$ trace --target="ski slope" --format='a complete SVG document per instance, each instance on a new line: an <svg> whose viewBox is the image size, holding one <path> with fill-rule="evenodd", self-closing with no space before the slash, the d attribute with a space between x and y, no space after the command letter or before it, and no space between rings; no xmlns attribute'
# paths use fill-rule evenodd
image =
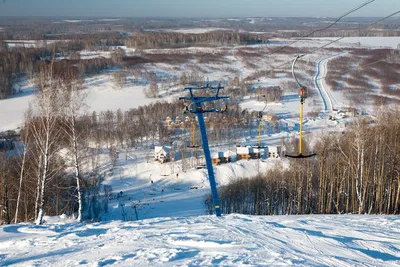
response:
<svg viewBox="0 0 400 267"><path fill-rule="evenodd" d="M340 53L332 56L326 57L322 59L317 62L317 71L315 76L314 77L314 82L317 89L322 99L325 111L331 111L336 107L339 105L337 100L334 97L325 82L325 78L327 74L328 71L327 66L328 61L336 57L342 56L345 53Z"/></svg>
<svg viewBox="0 0 400 267"><path fill-rule="evenodd" d="M205 215L204 196L210 192L204 170L190 170L186 172L179 172L179 183L171 172L171 164L166 169L167 176L161 176L163 165L152 162L144 162L143 152L129 152L129 156L121 155L111 173L106 179L104 183L112 186L115 194L123 190L123 197L109 201L109 213L101 215L102 222L78 223L66 216L54 217L45 217L45 224L41 226L30 223L0 226L0 266L201 266L400 266L400 218L396 216L343 215L253 216L234 214L217 217L210 215ZM215 169L217 181L221 186L233 179L250 176L279 164L278 159L243 161L217 166ZM139 200L141 204L137 208L138 221L131 206ZM193 190L189 189L194 185L200 188ZM143 199L145 192L147 200Z"/></svg>
<svg viewBox="0 0 400 267"><path fill-rule="evenodd" d="M315 215L307 216L266 216L227 215L218 219L213 216L169 217L127 222L117 221L88 224L74 224L66 220L39 226L28 224L11 225L0 227L0 266L181 266L355 266L400 266L400 219L396 216Z"/></svg>

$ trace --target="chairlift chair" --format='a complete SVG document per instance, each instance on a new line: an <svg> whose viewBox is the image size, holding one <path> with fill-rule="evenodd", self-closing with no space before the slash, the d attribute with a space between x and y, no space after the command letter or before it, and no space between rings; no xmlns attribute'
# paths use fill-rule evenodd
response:
<svg viewBox="0 0 400 267"><path fill-rule="evenodd" d="M254 148L266 148L269 146L261 146L261 123L264 112L267 106L267 104L266 95L264 94L260 95L260 96L265 98L265 105L263 109L263 110L258 113L258 138L257 145L255 146L251 146Z"/></svg>
<svg viewBox="0 0 400 267"><path fill-rule="evenodd" d="M292 65L292 75L300 89L299 88L300 108L300 127L299 148L299 154L297 155L291 155L285 154L285 157L292 158L300 159L303 158L308 158L313 157L317 155L316 153L312 153L307 155L303 155L302 150L303 146L302 141L303 119L303 105L308 95L307 94L307 88L300 83L297 78L295 74L295 65L299 58L303 57L305 55L297 55Z"/></svg>
<svg viewBox="0 0 400 267"><path fill-rule="evenodd" d="M195 140L196 140L195 132L196 126L194 122L191 122L191 144L188 146L186 147L192 149L196 149L200 148L200 145L197 145Z"/></svg>

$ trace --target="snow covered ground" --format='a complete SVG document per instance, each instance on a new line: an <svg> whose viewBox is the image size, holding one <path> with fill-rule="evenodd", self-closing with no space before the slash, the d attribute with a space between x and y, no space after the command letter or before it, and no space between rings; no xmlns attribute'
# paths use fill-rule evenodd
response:
<svg viewBox="0 0 400 267"><path fill-rule="evenodd" d="M393 48L398 48L400 44L400 37L345 37L338 42L343 46L352 47L350 46L357 47L373 47L378 48L376 47ZM315 41L315 39L324 40L328 40L332 41L338 39L336 38L313 38Z"/></svg>
<svg viewBox="0 0 400 267"><path fill-rule="evenodd" d="M333 95L330 89L326 84L325 82L325 78L328 72L327 64L329 60L343 55L345 53L340 53L335 55L324 58L317 62L317 70L316 74L314 78L315 85L323 101L324 105L324 110L327 111L331 111L335 108L338 108L339 105L342 105L336 99Z"/></svg>
<svg viewBox="0 0 400 267"><path fill-rule="evenodd" d="M0 226L0 266L194 266L398 266L400 262L400 218L395 216L343 215L267 216L225 215L219 218L207 214L203 204L205 195L209 193L209 188L205 170L180 171L179 162L174 166L170 163L165 166L150 160L147 164L144 151L130 151L127 158L123 152L103 184L112 185L114 192L124 191L122 198L109 200L109 214L102 214L101 222L76 223L73 218L63 217L45 217L46 223L40 227L30 223ZM277 159L241 161L215 167L217 182L222 185L240 177L248 177L279 164L284 167L287 162ZM179 181L175 176L175 172L179 172ZM197 185L198 189L190 189Z"/></svg>
<svg viewBox="0 0 400 267"><path fill-rule="evenodd" d="M166 32L174 32L188 34L197 34L206 33L214 31L232 31L232 29L222 28L214 28L208 27L206 28L188 28L170 29L145 29L144 31Z"/></svg>
<svg viewBox="0 0 400 267"><path fill-rule="evenodd" d="M6 43L9 49L11 49L15 47L21 47L32 48L43 47L49 44L62 41L62 40L5 40L4 42ZM67 41L68 40L63 40L65 41Z"/></svg>
<svg viewBox="0 0 400 267"><path fill-rule="evenodd" d="M63 221L50 223L40 227L30 224L9 225L0 227L0 266L181 266L400 266L400 219L396 216L315 215L305 216L249 216L233 214L217 218L213 216L167 217L128 222L116 221L87 224L76 224Z"/></svg>
<svg viewBox="0 0 400 267"><path fill-rule="evenodd" d="M35 88L34 84L26 79L23 79L13 86L13 90L19 93L7 99L0 100L0 131L12 130L16 129L22 125L25 113L30 103L34 97Z"/></svg>

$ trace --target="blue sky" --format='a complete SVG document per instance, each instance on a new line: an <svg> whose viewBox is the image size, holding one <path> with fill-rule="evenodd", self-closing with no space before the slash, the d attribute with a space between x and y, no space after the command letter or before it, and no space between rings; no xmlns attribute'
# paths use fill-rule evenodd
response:
<svg viewBox="0 0 400 267"><path fill-rule="evenodd" d="M0 0L0 16L71 16L136 17L241 17L257 16L264 17L296 16L299 17L309 16L316 17L323 16L336 17L357 6L365 2L367 0ZM374 16L378 17L388 15L396 11L400 10L400 0L377 0L373 3L352 15L355 16Z"/></svg>

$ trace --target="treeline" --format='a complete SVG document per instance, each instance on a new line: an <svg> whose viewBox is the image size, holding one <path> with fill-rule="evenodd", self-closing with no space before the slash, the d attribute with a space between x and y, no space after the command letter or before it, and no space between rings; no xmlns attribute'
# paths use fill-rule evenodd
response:
<svg viewBox="0 0 400 267"><path fill-rule="evenodd" d="M38 224L43 224L45 215L75 214L78 221L85 219L98 219L100 208L98 198L103 174L100 170L101 163L99 159L102 149L89 149L89 139L79 118L83 114L82 109L85 99L82 93L82 76L73 69L64 68L53 61L48 63L42 62L35 78L39 88L32 104L25 114L25 121L20 133L19 141L15 142L15 149L9 151L1 150L0 183L1 204L0 223L7 223L25 221L34 221ZM110 148L110 158L115 159L116 151Z"/></svg>
<svg viewBox="0 0 400 267"><path fill-rule="evenodd" d="M0 47L0 99L3 99L15 93L12 89L13 83L19 78L25 75L30 79L35 78L40 74L40 67L53 61L53 72L57 73L61 76L63 76L67 73L76 72L81 75L98 73L109 68L122 65L122 59L119 58L118 52L113 53L111 58L107 58L101 57L89 59L81 59L79 53L70 47L66 50L60 50L58 46L49 45L41 48L22 48L16 47L11 50ZM52 60L55 58L61 56L65 56L66 54L71 55L70 59L63 59L58 61Z"/></svg>
<svg viewBox="0 0 400 267"><path fill-rule="evenodd" d="M0 48L0 99L6 98L8 96L12 93L12 85L13 81L21 75L26 74L31 77L35 71L38 71L40 63L41 57L48 55L47 51L40 49L20 48L16 48L11 51L5 48Z"/></svg>
<svg viewBox="0 0 400 267"><path fill-rule="evenodd" d="M303 159L291 160L289 168L277 168L251 179L240 179L220 188L219 191L223 213L239 213L259 215L306 214L335 214L348 213L399 214L400 207L400 110L382 112L376 119L376 123L372 123L366 119L360 119L353 123L345 133L339 134L327 134L319 138L315 147L317 154L316 159ZM208 209L212 211L212 201L210 195L206 201Z"/></svg>
<svg viewBox="0 0 400 267"><path fill-rule="evenodd" d="M114 111L93 112L90 114L83 115L77 118L81 138L93 144L97 147L110 147L114 145L121 148L134 147L148 149L152 149L154 145L161 144L171 145L175 141L185 141L189 143L191 132L191 123L196 121L195 116L183 113L185 106L180 100L172 103L164 102L158 102L125 111L120 110ZM241 109L239 105L233 104L228 106L227 110L221 114L208 114L206 120L209 136L209 140L211 144L224 142L227 143L233 139L238 138L242 131L252 131L256 132L254 121L258 114L254 113L250 113ZM171 117L174 121L174 125L167 125L166 122L167 117ZM224 108L222 104L215 107L220 109ZM199 139L199 131L196 127L196 134Z"/></svg>
<svg viewBox="0 0 400 267"><path fill-rule="evenodd" d="M219 32L212 32L197 34L170 33L160 32L152 32L136 33L132 36L124 38L125 45L129 47L141 49L168 48L173 48L197 46L210 46L233 45L245 44L252 43L256 41L266 42L268 39L258 35L245 33L231 32Z"/></svg>

